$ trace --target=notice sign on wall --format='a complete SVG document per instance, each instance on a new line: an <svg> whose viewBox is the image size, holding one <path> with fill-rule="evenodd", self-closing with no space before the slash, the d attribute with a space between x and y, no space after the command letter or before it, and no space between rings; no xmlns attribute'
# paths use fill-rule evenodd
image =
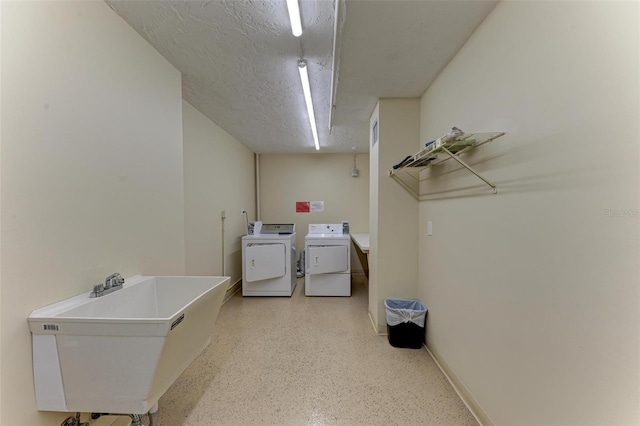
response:
<svg viewBox="0 0 640 426"><path fill-rule="evenodd" d="M313 213L324 212L324 201L296 201L296 213Z"/></svg>
<svg viewBox="0 0 640 426"><path fill-rule="evenodd" d="M310 202L306 201L297 201L296 204L296 213L309 213L310 211Z"/></svg>
<svg viewBox="0 0 640 426"><path fill-rule="evenodd" d="M324 212L324 201L311 201L310 204L310 211L314 213L323 212Z"/></svg>

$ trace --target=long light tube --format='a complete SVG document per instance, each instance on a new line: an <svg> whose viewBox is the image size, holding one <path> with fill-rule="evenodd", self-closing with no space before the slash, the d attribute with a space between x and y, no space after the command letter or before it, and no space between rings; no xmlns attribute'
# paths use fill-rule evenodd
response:
<svg viewBox="0 0 640 426"><path fill-rule="evenodd" d="M286 0L290 20L292 33L295 37L299 37L302 33L301 19L298 0Z"/></svg>
<svg viewBox="0 0 640 426"><path fill-rule="evenodd" d="M344 0L334 0L334 30L332 54L331 90L330 97L330 107L328 128L331 132L334 113L336 92L338 83L338 67L339 61L340 37L343 15L342 9L344 4Z"/></svg>
<svg viewBox="0 0 640 426"><path fill-rule="evenodd" d="M300 74L300 78L302 83L304 96L306 104L308 115L313 136L316 150L320 150L317 130L310 89L309 79L308 74L306 60L298 60L298 69Z"/></svg>

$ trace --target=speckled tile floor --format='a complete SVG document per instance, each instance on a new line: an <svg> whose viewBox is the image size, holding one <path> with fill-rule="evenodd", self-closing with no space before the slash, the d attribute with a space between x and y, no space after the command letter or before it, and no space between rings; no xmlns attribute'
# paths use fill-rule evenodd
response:
<svg viewBox="0 0 640 426"><path fill-rule="evenodd" d="M293 298L243 297L238 293L222 307L211 343L160 399L159 423L163 426L248 425L477 425L476 420L461 401L425 349L416 350L395 348L389 345L386 336L375 335L367 313L367 284L354 282L351 298L304 297L304 279L299 279Z"/></svg>

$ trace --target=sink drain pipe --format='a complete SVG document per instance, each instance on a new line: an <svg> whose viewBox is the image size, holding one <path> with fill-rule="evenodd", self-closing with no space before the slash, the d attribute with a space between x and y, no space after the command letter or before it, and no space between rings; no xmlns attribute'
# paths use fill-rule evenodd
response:
<svg viewBox="0 0 640 426"><path fill-rule="evenodd" d="M95 420L102 416L110 415L115 416L126 416L130 417L132 421L131 426L159 426L158 419L158 404L156 403L150 410L147 414L149 422L149 424L145 425L142 423L144 415L136 414L127 414L105 413L92 413L91 418ZM86 424L74 423L64 423L60 426L69 426L74 425L83 426ZM86 425L88 426L88 422Z"/></svg>
<svg viewBox="0 0 640 426"><path fill-rule="evenodd" d="M61 426L89 426L89 422L82 423L80 420L81 413L77 411L75 417L71 416L66 419L62 422Z"/></svg>
<svg viewBox="0 0 640 426"><path fill-rule="evenodd" d="M143 415L135 414L127 414L132 420L131 426L158 426L158 408L156 404L155 411L151 411L148 413L149 425L143 425L142 421L143 419Z"/></svg>

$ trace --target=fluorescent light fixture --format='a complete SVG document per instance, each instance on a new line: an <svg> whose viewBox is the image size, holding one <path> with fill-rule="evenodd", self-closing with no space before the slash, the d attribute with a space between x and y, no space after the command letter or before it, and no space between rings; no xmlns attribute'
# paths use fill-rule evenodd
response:
<svg viewBox="0 0 640 426"><path fill-rule="evenodd" d="M295 37L299 37L302 33L302 29L301 22L298 0L286 0L290 20L292 33Z"/></svg>
<svg viewBox="0 0 640 426"><path fill-rule="evenodd" d="M312 101L306 60L298 60L298 68L303 88L303 91L307 109L310 124L314 140L316 150L320 150L317 130L315 116Z"/></svg>

